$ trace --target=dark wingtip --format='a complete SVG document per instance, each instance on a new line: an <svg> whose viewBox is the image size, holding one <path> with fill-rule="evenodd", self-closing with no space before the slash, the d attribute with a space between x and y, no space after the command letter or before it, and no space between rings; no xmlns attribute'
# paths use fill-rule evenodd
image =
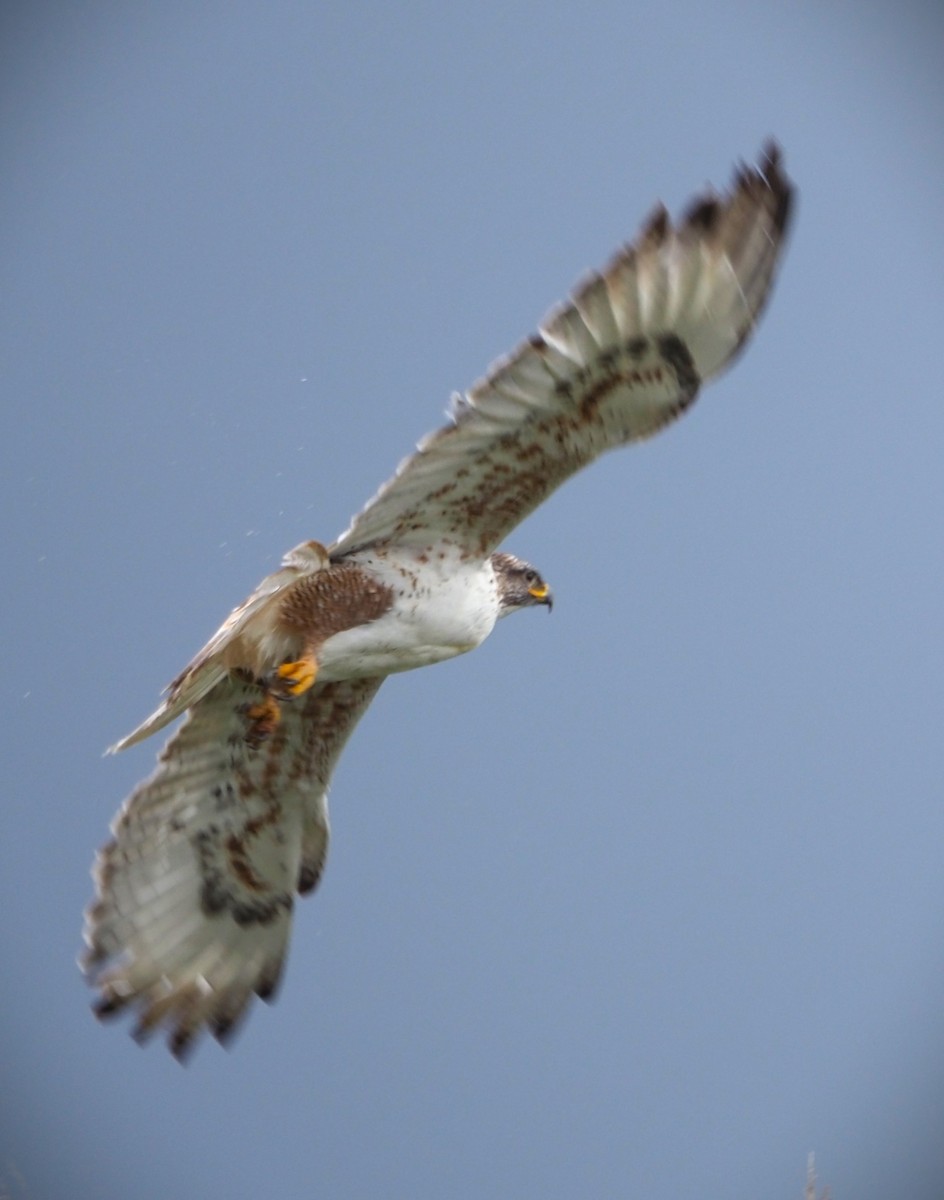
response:
<svg viewBox="0 0 944 1200"><path fill-rule="evenodd" d="M111 994L104 994L91 1005L93 1013L99 1020L107 1020L121 1013L128 1003L128 999Z"/></svg>
<svg viewBox="0 0 944 1200"><path fill-rule="evenodd" d="M783 168L783 155L780 144L771 136L763 144L761 155L756 171L762 178L775 197L777 202L773 217L777 231L782 234L786 232L795 202L795 188Z"/></svg>
<svg viewBox="0 0 944 1200"><path fill-rule="evenodd" d="M722 210L719 199L715 195L709 194L695 200L683 216L683 223L687 226L704 233L709 233L716 227Z"/></svg>
<svg viewBox="0 0 944 1200"><path fill-rule="evenodd" d="M270 967L254 989L257 996L266 1003L271 1003L276 998L283 975L283 963L281 960Z"/></svg>
<svg viewBox="0 0 944 1200"><path fill-rule="evenodd" d="M175 1060L182 1065L186 1065L195 1044L194 1036L196 1031L194 1027L179 1026L168 1035L168 1047Z"/></svg>
<svg viewBox="0 0 944 1200"><path fill-rule="evenodd" d="M665 205L659 202L655 206L643 225L638 245L649 244L660 245L664 240L670 227L670 217Z"/></svg>
<svg viewBox="0 0 944 1200"><path fill-rule="evenodd" d="M761 167L766 175L768 171L773 172L779 172L782 160L782 151L780 146L776 139L772 137L768 137L762 146L761 157Z"/></svg>
<svg viewBox="0 0 944 1200"><path fill-rule="evenodd" d="M297 890L300 895L308 895L316 888L320 880L321 874L321 866L314 867L309 865L303 864L300 869L297 884Z"/></svg>
<svg viewBox="0 0 944 1200"><path fill-rule="evenodd" d="M237 1023L235 1017L226 1016L217 1019L210 1024L210 1031L212 1035L221 1045L225 1045L230 1042L236 1031Z"/></svg>

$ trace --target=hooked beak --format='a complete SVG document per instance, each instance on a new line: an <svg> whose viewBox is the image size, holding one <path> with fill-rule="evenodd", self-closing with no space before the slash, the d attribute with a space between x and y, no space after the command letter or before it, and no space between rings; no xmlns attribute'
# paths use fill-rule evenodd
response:
<svg viewBox="0 0 944 1200"><path fill-rule="evenodd" d="M529 593L538 603L546 605L550 613L553 606L553 595L547 583L528 589Z"/></svg>

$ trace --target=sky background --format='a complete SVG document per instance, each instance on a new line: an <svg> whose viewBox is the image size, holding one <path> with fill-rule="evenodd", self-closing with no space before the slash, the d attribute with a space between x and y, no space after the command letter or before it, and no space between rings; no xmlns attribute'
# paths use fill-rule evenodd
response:
<svg viewBox="0 0 944 1200"><path fill-rule="evenodd" d="M0 819L0 1196L33 1200L191 1197L671 1197L800 1200L810 1151L835 1200L938 1200L944 1192L944 649L941 638L944 411L940 364L944 308L944 19L937 5L684 3L168 3L6 3L0 16L0 219L5 792ZM661 197L676 213L708 181L720 184L774 134L801 195L780 284L748 354L662 437L606 458L557 493L508 540L552 582L556 608L507 621L476 654L390 681L362 723L334 779L332 858L319 894L299 906L284 989L272 1008L258 1002L231 1052L207 1039L183 1070L158 1042L142 1051L121 1026L97 1024L75 963L92 857L124 795L151 767L159 741L107 760L101 750L152 710L159 692L234 605L302 538L332 539L460 390L527 333L587 268L602 264Z"/></svg>

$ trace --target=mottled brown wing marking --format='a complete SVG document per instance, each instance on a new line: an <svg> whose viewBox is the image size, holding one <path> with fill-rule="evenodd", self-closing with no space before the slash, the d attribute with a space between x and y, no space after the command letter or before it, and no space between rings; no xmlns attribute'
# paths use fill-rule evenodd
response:
<svg viewBox="0 0 944 1200"><path fill-rule="evenodd" d="M273 829L283 818L282 806L271 797L264 812L250 819L227 835L219 825L212 825L198 832L192 839L202 879L200 894L201 907L207 916L219 916L227 911L240 926L271 923L281 911L289 912L293 904L292 892L288 890L274 890L269 879L260 874L253 862L254 846L252 842L268 829Z"/></svg>
<svg viewBox="0 0 944 1200"><path fill-rule="evenodd" d="M95 1010L104 1018L130 1007L137 1010L139 1040L166 1024L172 1051L181 1058L204 1024L220 1039L229 1036L254 995L272 997L284 965L296 886L311 891L321 874L328 846L327 787L339 754L381 681L377 679L316 686L296 705L287 705L277 731L256 750L245 743L246 711L263 696L262 688L244 674L233 674L197 704L162 751L154 774L134 791L113 824L113 840L100 852L95 873L98 895L86 914L84 967L100 994Z"/></svg>
<svg viewBox="0 0 944 1200"><path fill-rule="evenodd" d="M320 881L326 860L330 830L327 806L327 791L337 762L347 742L383 681L381 676L317 685L305 699L302 710L301 727L304 732L305 759L310 763L310 785L304 792L302 856L297 884L300 895L314 891Z"/></svg>
<svg viewBox="0 0 944 1200"><path fill-rule="evenodd" d="M636 240L600 271L581 281L568 303L552 312L533 335L452 405L452 423L426 437L330 550L335 559L363 547L387 543L429 546L451 539L470 556L489 552L560 483L606 450L654 433L691 406L700 386L730 362L745 343L769 297L788 221L792 188L782 170L778 149L768 146L757 168L739 168L728 195L700 197L677 224L658 205Z"/></svg>
<svg viewBox="0 0 944 1200"><path fill-rule="evenodd" d="M504 537L504 530L519 523L568 477L605 449L653 434L684 411L698 395L698 381L692 360L681 340L669 334L653 345L647 341L642 349L638 343L607 355L601 370L585 369L578 379L561 384L559 394L567 399L566 410L533 422L530 441L511 440L511 463L493 459L481 466L481 487L466 500L462 513L445 515L454 525L463 520L481 531L474 550L484 555ZM634 389L665 392L673 401L638 406L631 423L625 422L625 393ZM646 355L651 359L650 365L639 365Z"/></svg>
<svg viewBox="0 0 944 1200"><path fill-rule="evenodd" d="M265 831L277 825L282 816L281 807L272 796L265 812L247 822L240 833L233 833L226 840L225 844L229 864L233 872L246 889L261 894L268 891L268 884L254 870L251 859L251 842Z"/></svg>

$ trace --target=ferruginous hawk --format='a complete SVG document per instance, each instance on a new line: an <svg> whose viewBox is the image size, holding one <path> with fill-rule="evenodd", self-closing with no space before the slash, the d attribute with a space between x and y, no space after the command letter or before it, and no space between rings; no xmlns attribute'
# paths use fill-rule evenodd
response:
<svg viewBox="0 0 944 1200"><path fill-rule="evenodd" d="M313 891L322 875L329 839L327 792L333 768L350 734L386 675L444 660L479 646L501 616L552 601L549 586L532 566L498 549L506 535L566 479L605 451L655 433L692 405L702 384L727 366L746 343L768 298L784 241L792 190L772 144L755 168L740 167L727 194L702 196L675 225L662 206L602 272L589 275L532 335L464 395L455 397L447 424L425 438L334 544L303 543L237 608L169 688L157 711L112 749L123 750L187 714L159 756L157 768L127 799L96 862L97 896L86 915L84 967L97 990L100 1016L136 1008L138 1038L166 1025L172 1052L181 1057L202 1027L225 1040L255 994L271 999L283 967L295 895Z"/></svg>

